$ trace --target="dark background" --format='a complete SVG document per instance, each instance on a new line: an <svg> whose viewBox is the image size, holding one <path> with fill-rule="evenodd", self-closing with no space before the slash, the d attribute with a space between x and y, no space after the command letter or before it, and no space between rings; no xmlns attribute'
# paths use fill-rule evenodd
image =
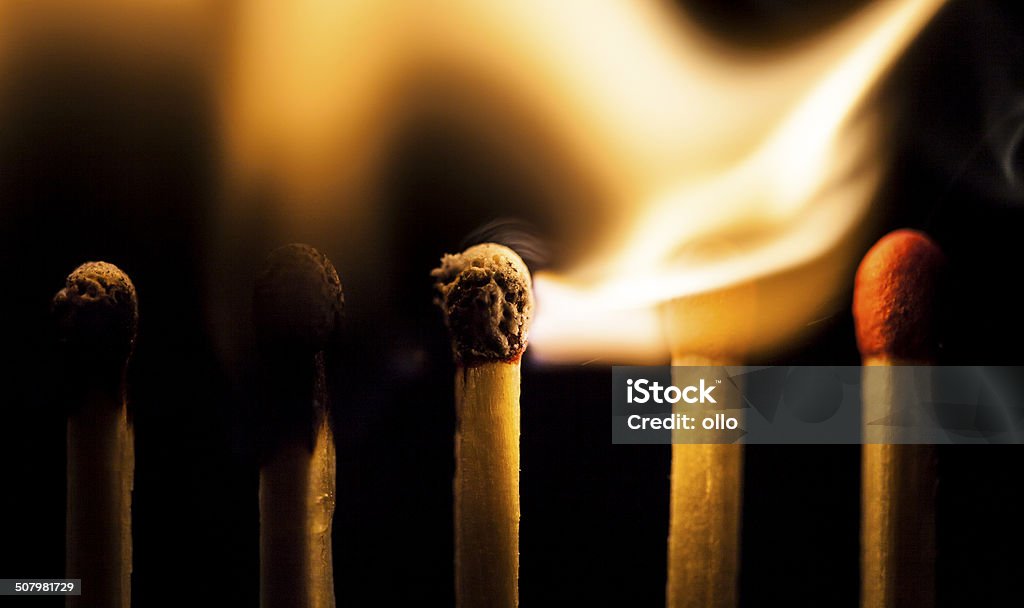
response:
<svg viewBox="0 0 1024 608"><path fill-rule="evenodd" d="M64 563L64 412L58 401L48 336L48 302L73 267L90 258L114 261L131 275L140 293L140 334L128 381L136 431L133 598L138 606L205 604L255 606L258 602L257 426L253 418L253 387L251 370L225 370L212 345L203 275L213 261L206 245L217 191L216 144L206 82L199 75L108 71L76 55L40 54L45 58L13 72L0 107L0 358L0 577L61 577ZM345 341L329 365L338 445L338 506L334 522L335 574L339 604L452 603L452 367L442 322L431 304L428 271L442 252L461 248L480 226L509 215L524 221L508 233L541 241L552 231L541 211L542 195L525 189L469 137L422 127L404 136L389 178L394 243L377 300L350 291ZM877 199L882 219L877 232L910 225L931 232L951 261L940 309L941 363L1021 365L1024 324L1019 298L1024 192L1020 141L1024 119L1024 23L1007 2L952 2L906 54L879 92L892 111L894 164ZM542 367L526 357L523 374L521 600L524 605L663 606L668 496L668 446L611 446L607 420L610 374L605 361L583 366ZM746 451L741 586L742 605L855 606L858 592L859 446L749 446ZM1019 446L962 446L940 448L938 595L941 606L1017 604L1024 534ZM859 5L801 0L746 0L725 5L708 0L686 5L721 36L750 45L799 40ZM858 364L848 306L819 324L817 332L765 364ZM342 278L360 260L334 259ZM59 598L32 598L33 605L59 605ZM535 268L558 260L536 258Z"/></svg>

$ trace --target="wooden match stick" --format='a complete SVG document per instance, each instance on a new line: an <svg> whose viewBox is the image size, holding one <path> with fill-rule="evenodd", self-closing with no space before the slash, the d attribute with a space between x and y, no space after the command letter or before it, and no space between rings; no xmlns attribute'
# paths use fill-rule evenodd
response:
<svg viewBox="0 0 1024 608"><path fill-rule="evenodd" d="M131 504L134 473L134 438L126 401L125 376L135 339L138 319L136 291L129 277L114 265L103 262L89 262L80 266L67 277L65 286L52 300L64 381L61 387L70 410L67 425L67 472L66 577L82 579L81 596L68 596L66 605L80 607L126 608L130 606L132 561Z"/></svg>
<svg viewBox="0 0 1024 608"><path fill-rule="evenodd" d="M255 331L264 367L265 395L264 422L267 433L260 473L259 505L260 513L260 605L264 608L289 607L331 608L335 605L331 532L336 496L336 463L334 439L330 424L328 397L324 366L324 352L337 336L344 300L340 277L327 257L308 245L290 244L273 251L256 283L253 303Z"/></svg>
<svg viewBox="0 0 1024 608"><path fill-rule="evenodd" d="M935 604L935 501L937 477L934 446L928 445L869 444L867 437L862 451L861 604L864 608L927 607ZM933 315L937 279L944 259L937 245L923 233L901 229L882 238L863 258L856 276L853 307L858 346L865 366L927 365L934 363L935 337ZM865 423L892 416L906 387L900 386L902 376L875 369L864 371L862 388Z"/></svg>
<svg viewBox="0 0 1024 608"><path fill-rule="evenodd" d="M743 449L742 444L681 444L674 439L672 450L666 605L671 608L725 608L737 605L742 501ZM755 287L751 283L670 301L663 310L672 358L674 384L682 388L695 382L696 367L738 365L745 359L754 325ZM719 396L720 408L736 410L740 405L721 401L729 396ZM729 415L741 416L737 410Z"/></svg>
<svg viewBox="0 0 1024 608"><path fill-rule="evenodd" d="M520 257L507 247L489 243L473 246L461 254L443 256L440 267L431 272L436 281L437 299L450 332L456 365L455 400L458 427L455 438L456 470L454 484L455 567L456 605L464 608L518 606L520 426L520 364L533 311L530 273Z"/></svg>

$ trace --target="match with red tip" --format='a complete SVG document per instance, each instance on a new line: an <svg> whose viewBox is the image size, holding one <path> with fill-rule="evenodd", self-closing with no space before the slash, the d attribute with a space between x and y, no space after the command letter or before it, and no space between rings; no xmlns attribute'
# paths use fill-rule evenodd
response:
<svg viewBox="0 0 1024 608"><path fill-rule="evenodd" d="M939 247L930 237L916 230L902 229L890 233L877 242L864 257L857 271L854 290L853 309L858 347L864 360L881 359L925 362L933 359L935 354L934 305L933 299L936 292L939 274L944 263L944 257Z"/></svg>

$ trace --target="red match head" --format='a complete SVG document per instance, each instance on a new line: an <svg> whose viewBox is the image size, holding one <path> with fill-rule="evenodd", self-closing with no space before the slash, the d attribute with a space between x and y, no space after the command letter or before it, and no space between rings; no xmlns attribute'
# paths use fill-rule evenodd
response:
<svg viewBox="0 0 1024 608"><path fill-rule="evenodd" d="M903 229L892 232L881 239L866 254L857 271L854 290L853 309L858 346L864 360L881 359L921 362L931 361L934 357L935 336L934 325L935 298L940 270L945 260L940 248L926 235L914 230Z"/></svg>

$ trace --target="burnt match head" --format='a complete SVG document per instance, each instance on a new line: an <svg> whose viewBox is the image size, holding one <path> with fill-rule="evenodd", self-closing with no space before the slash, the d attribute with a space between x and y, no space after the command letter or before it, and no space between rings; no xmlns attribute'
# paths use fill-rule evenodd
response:
<svg viewBox="0 0 1024 608"><path fill-rule="evenodd" d="M344 294L338 274L328 258L313 247L303 244L289 244L276 249L268 256L264 269L257 279L254 291L253 306L255 330L261 347L278 351L315 353L325 349L337 332L344 305Z"/></svg>
<svg viewBox="0 0 1024 608"><path fill-rule="evenodd" d="M526 348L528 331L533 313L533 299L530 273L522 259L512 250L501 245L486 243L471 247L461 254L448 254L443 256L440 267L432 271L437 293L435 301L442 310L451 335L454 356L459 364L514 360L518 358Z"/></svg>
<svg viewBox="0 0 1024 608"><path fill-rule="evenodd" d="M138 321L138 307L135 287L126 273L113 264L99 261L82 264L66 278L65 286L53 297L52 310L55 321L58 341L68 355L79 358L91 365L125 365L132 351L136 336Z"/></svg>
<svg viewBox="0 0 1024 608"><path fill-rule="evenodd" d="M895 231L885 236L868 251L858 269L855 282L853 309L858 344L863 360L883 358L915 362L926 362L933 359L935 348L935 301L940 271L944 263L944 257L938 246L926 235L917 231L904 229Z"/></svg>

